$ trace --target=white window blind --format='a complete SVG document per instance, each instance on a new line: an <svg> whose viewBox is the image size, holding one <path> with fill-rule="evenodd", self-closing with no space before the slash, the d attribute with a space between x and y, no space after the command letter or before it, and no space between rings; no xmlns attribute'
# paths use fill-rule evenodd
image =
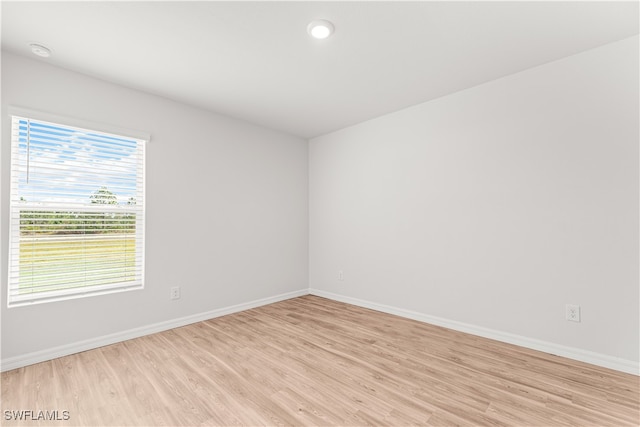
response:
<svg viewBox="0 0 640 427"><path fill-rule="evenodd" d="M12 116L11 142L12 146L11 163L10 230L8 297L8 306L63 299L143 287L144 263L144 172L145 140L31 119L27 117Z"/></svg>

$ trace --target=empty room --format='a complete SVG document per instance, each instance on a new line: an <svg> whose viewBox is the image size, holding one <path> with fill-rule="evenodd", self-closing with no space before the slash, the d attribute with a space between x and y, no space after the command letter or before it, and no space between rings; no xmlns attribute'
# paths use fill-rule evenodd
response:
<svg viewBox="0 0 640 427"><path fill-rule="evenodd" d="M0 298L0 424L8 426L583 426L640 426L640 180L639 1L361 1L320 2L112 1L1 1Z"/></svg>

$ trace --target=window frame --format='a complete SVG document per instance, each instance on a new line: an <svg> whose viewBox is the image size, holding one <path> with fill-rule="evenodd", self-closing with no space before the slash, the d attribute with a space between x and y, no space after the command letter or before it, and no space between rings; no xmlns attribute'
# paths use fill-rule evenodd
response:
<svg viewBox="0 0 640 427"><path fill-rule="evenodd" d="M149 133L81 119L52 114L20 107L10 106L6 110L9 117L9 142L10 146L9 161L10 170L8 200L9 209L8 230L7 277L7 307L11 308L49 302L67 300L144 289L145 285L146 221L146 169L147 147L152 137ZM11 294L12 286L11 278L12 268L11 264L14 253L14 242L19 241L16 245L19 252L20 242L20 226L14 227L15 223L11 216L15 209L14 204L14 183L17 183L19 173L14 166L14 151L17 147L13 138L13 120L15 116L21 119L47 122L57 125L108 134L138 141L141 145L142 155L140 170L142 174L142 204L139 208L140 219L136 223L136 232L135 243L140 249L140 281L133 285L127 285L123 282L108 284L57 290L48 292L44 295L36 296L29 298L12 298Z"/></svg>

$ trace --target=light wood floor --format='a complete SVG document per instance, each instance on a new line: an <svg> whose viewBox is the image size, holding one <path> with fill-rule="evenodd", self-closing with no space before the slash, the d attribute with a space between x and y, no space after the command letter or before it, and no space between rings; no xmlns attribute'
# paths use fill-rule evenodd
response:
<svg viewBox="0 0 640 427"><path fill-rule="evenodd" d="M41 425L192 425L518 425L622 426L639 424L639 377L597 367L317 297L306 296L2 373L2 425L28 425L37 423L6 421L5 410L69 410L69 421L46 421Z"/></svg>

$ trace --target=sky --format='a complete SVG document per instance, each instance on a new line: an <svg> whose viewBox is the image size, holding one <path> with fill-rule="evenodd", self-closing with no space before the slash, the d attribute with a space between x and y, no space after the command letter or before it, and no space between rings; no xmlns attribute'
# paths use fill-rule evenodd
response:
<svg viewBox="0 0 640 427"><path fill-rule="evenodd" d="M91 195L104 186L116 196L119 205L126 205L130 198L141 199L142 191L142 154L144 142L130 138L27 119L17 119L18 128L11 131L18 137L18 146L13 148L12 157L12 174L17 174L17 186L12 189L16 201L22 198L31 204L63 204L75 207L91 205Z"/></svg>

